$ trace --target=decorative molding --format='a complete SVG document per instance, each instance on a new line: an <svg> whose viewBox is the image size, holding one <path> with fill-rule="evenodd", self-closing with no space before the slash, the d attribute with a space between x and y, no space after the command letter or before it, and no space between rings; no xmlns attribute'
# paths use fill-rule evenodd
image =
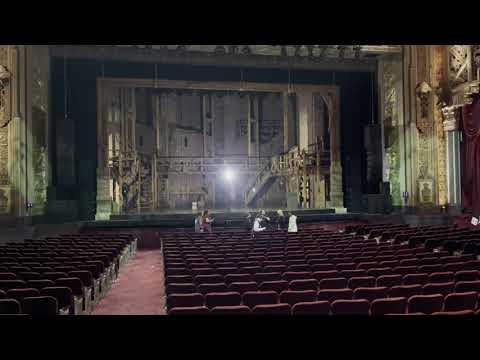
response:
<svg viewBox="0 0 480 360"><path fill-rule="evenodd" d="M0 53L0 124L0 128L6 127L11 120L10 107L11 103L10 98L11 84L10 80L12 75L5 65L2 65L2 63L6 63L8 61L7 56ZM3 52L6 50L0 48L0 52L3 50Z"/></svg>
<svg viewBox="0 0 480 360"><path fill-rule="evenodd" d="M464 100L465 104L472 104L474 99L480 92L480 82L478 81L473 81L467 85L464 91Z"/></svg>
<svg viewBox="0 0 480 360"><path fill-rule="evenodd" d="M432 88L427 82L423 81L423 82L419 83L416 88L416 92L417 98L419 102L420 111L420 115L417 121L417 128L422 132L433 127L429 117L430 96L432 92Z"/></svg>
<svg viewBox="0 0 480 360"><path fill-rule="evenodd" d="M449 81L452 87L466 82L469 80L468 77L469 66L468 45L453 45L449 47Z"/></svg>
<svg viewBox="0 0 480 360"><path fill-rule="evenodd" d="M446 144L446 141L444 132L442 110L441 106L450 102L450 97L448 83L445 78L443 50L443 46L436 45L432 47L432 68L433 72L432 85L436 90L434 96L435 105L433 109L433 117L435 129L434 136L435 137L434 144L436 152L436 159L437 163L436 170L436 182L438 194L437 204L441 206L445 205L448 201L447 186Z"/></svg>
<svg viewBox="0 0 480 360"><path fill-rule="evenodd" d="M444 132L455 131L459 129L460 113L462 106L458 105L453 106L443 107L441 110L443 117L443 128Z"/></svg>
<svg viewBox="0 0 480 360"><path fill-rule="evenodd" d="M480 45L471 45L472 63L471 62L472 71L472 75L475 80L480 81L480 77L479 79L480 73Z"/></svg>

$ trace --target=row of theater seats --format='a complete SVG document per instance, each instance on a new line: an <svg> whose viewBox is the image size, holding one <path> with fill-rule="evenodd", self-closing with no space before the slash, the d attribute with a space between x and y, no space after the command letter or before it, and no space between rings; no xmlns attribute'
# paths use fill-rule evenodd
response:
<svg viewBox="0 0 480 360"><path fill-rule="evenodd" d="M40 240L26 240L20 243L8 243L0 247L0 315L21 315L44 316L89 314L100 300L106 294L115 278L131 256L136 253L136 240L132 235L116 234L78 234L51 237Z"/></svg>
<svg viewBox="0 0 480 360"><path fill-rule="evenodd" d="M439 294L427 295L416 295L409 298L403 297L382 298L367 300L359 292L364 290L353 293L361 298L353 299L349 296L339 296L335 299L325 300L318 300L315 291L284 291L279 295L275 292L248 292L241 296L237 293L214 293L203 296L199 294L175 295L169 297L169 315L220 314L248 314L297 315L365 315L441 314L439 313L466 315L480 314L478 307L478 292L456 293L445 296Z"/></svg>
<svg viewBox="0 0 480 360"><path fill-rule="evenodd" d="M310 229L293 235L274 233L264 234L253 240L246 234L221 233L204 237L182 233L169 234L163 237L168 311L173 314L200 308L199 312L213 311L215 307L234 306L245 306L255 313L255 309L242 302L244 295L271 293L280 298L256 306L271 306L275 309L280 309L283 295L301 296L294 302L286 302L291 308L300 303L326 302L333 305L337 301L345 301L350 304L380 301L388 302L392 299L403 298L405 305L433 297L442 298L442 304L419 312L426 313L460 311L476 311L480 285L479 276L480 264L475 255L451 256L445 251L430 252L423 247L410 248L408 244L378 243L377 239L388 233L391 241L400 232L413 230L406 226L382 225L358 229L351 235L352 229L348 229L342 234L315 229ZM206 300L212 297L221 299L223 295L236 300L214 306ZM461 306L451 307L449 299L445 308L443 302L444 297L451 299L470 299ZM448 232L453 230L447 227L421 227L418 231L433 232ZM416 305L405 306L405 311L416 312ZM329 313L337 314L336 306L331 308ZM379 313L369 307L369 313ZM300 298L308 293L307 298Z"/></svg>
<svg viewBox="0 0 480 360"><path fill-rule="evenodd" d="M411 248L421 245L430 251L436 248L443 247L450 255L457 251L479 255L480 253L480 230L477 229L442 226L433 228L428 226L416 228L403 228L399 226L391 228L385 225L356 225L347 227L346 232L350 234L362 235L372 239L378 237L380 241L390 239L395 243L407 242Z"/></svg>

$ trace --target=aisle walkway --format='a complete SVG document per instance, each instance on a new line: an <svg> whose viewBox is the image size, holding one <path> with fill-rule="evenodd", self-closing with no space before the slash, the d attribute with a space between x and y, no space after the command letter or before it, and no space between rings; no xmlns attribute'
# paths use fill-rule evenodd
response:
<svg viewBox="0 0 480 360"><path fill-rule="evenodd" d="M155 250L151 251L139 251L134 258L130 260L126 268L122 270L119 277L110 290L107 295L99 304L94 311L92 315L165 315L164 305L165 301L163 269L163 261L160 250Z"/></svg>

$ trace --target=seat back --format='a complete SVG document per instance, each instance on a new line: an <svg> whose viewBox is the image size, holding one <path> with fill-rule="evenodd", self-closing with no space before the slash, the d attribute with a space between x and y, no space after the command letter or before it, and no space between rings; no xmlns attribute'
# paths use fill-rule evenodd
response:
<svg viewBox="0 0 480 360"><path fill-rule="evenodd" d="M371 302L371 315L375 316L379 315L396 314L403 314L406 312L407 304L407 299L404 297L393 297L395 298L376 299Z"/></svg>
<svg viewBox="0 0 480 360"><path fill-rule="evenodd" d="M58 312L58 308L57 301L54 297L46 296L42 296L38 297L32 297L24 298L21 303L23 313L33 316L56 316Z"/></svg>
<svg viewBox="0 0 480 360"><path fill-rule="evenodd" d="M305 302L312 302L317 300L317 292L312 290L300 291L292 291L288 290L283 292L280 295L280 300L279 298L280 303L288 304L293 307L296 303Z"/></svg>
<svg viewBox="0 0 480 360"><path fill-rule="evenodd" d="M68 278L60 278L55 281L55 285L58 287L66 287L70 288L74 296L83 296L83 288L84 286L82 282L79 278L70 278L66 277Z"/></svg>
<svg viewBox="0 0 480 360"><path fill-rule="evenodd" d="M16 315L21 313L21 304L17 300L11 299L0 299L0 315Z"/></svg>
<svg viewBox="0 0 480 360"><path fill-rule="evenodd" d="M289 285L289 282L284 280L279 280L281 281L271 281L265 282L260 284L259 289L261 291L274 291L278 293L279 294L284 291L288 289Z"/></svg>
<svg viewBox="0 0 480 360"><path fill-rule="evenodd" d="M324 279L319 282L319 289L342 289L347 287L348 283L348 282L346 278L339 277L337 278L332 278Z"/></svg>
<svg viewBox="0 0 480 360"><path fill-rule="evenodd" d="M352 290L348 288L343 288L345 289L332 289L320 290L318 293L317 299L320 301L327 301L332 302L336 300L351 300L353 297L353 292Z"/></svg>
<svg viewBox="0 0 480 360"><path fill-rule="evenodd" d="M250 308L246 306L241 305L239 306L223 306L215 307L211 310L211 314L220 315L247 315L251 314L251 312Z"/></svg>
<svg viewBox="0 0 480 360"><path fill-rule="evenodd" d="M228 292L230 290L229 289L225 283L212 284L208 283L206 284L200 284L197 286L198 292L204 295L208 293L224 292Z"/></svg>
<svg viewBox="0 0 480 360"><path fill-rule="evenodd" d="M205 295L205 304L207 308L212 309L215 307L232 306L237 306L241 305L241 295L236 292L225 292L221 293L209 293Z"/></svg>
<svg viewBox="0 0 480 360"><path fill-rule="evenodd" d="M348 284L348 288L354 290L360 287L375 287L376 282L376 278L371 276L367 276L365 277L354 277L349 279Z"/></svg>
<svg viewBox="0 0 480 360"><path fill-rule="evenodd" d="M398 286L401 285L402 281L402 276L397 274L398 275L387 275L379 276L376 280L376 286L379 287L386 287L390 288L394 286Z"/></svg>
<svg viewBox="0 0 480 360"><path fill-rule="evenodd" d="M293 306L292 311L292 315L330 315L330 303L327 301L316 301L314 302L308 302L298 303Z"/></svg>
<svg viewBox="0 0 480 360"><path fill-rule="evenodd" d="M242 299L242 303L252 309L259 305L270 305L277 304L279 296L277 292L273 291L261 291L257 292L248 292L244 293Z"/></svg>
<svg viewBox="0 0 480 360"><path fill-rule="evenodd" d="M409 298L408 303L408 313L419 313L430 314L442 311L444 299L443 295L437 294L433 295L416 295Z"/></svg>
<svg viewBox="0 0 480 360"><path fill-rule="evenodd" d="M194 293L190 294L172 294L167 297L167 308L170 309L176 308L203 307L204 305L204 296L199 293Z"/></svg>
<svg viewBox="0 0 480 360"><path fill-rule="evenodd" d="M256 306L253 310L253 314L258 315L290 315L291 313L291 306L288 304L276 304L272 305L260 305Z"/></svg>
<svg viewBox="0 0 480 360"><path fill-rule="evenodd" d="M14 299L20 302L25 298L30 297L36 297L40 296L40 292L36 289L32 288L26 288L22 289L12 289L7 292L8 299L9 298Z"/></svg>
<svg viewBox="0 0 480 360"><path fill-rule="evenodd" d="M41 296L48 296L53 297L57 300L58 308L62 309L73 306L73 294L70 288L66 287L46 287L41 290Z"/></svg>
<svg viewBox="0 0 480 360"><path fill-rule="evenodd" d="M363 299L361 300L337 300L332 303L331 306L332 315L369 315L370 309L370 305L368 301Z"/></svg>
<svg viewBox="0 0 480 360"><path fill-rule="evenodd" d="M364 299L369 301L370 302L377 299L387 298L388 296L388 288L386 287L361 287L356 289L355 288L353 299Z"/></svg>
<svg viewBox="0 0 480 360"><path fill-rule="evenodd" d="M469 310L473 311L477 308L478 298L478 292L466 292L464 293L455 293L449 294L445 297L444 306L444 311L448 312L459 311L467 311Z"/></svg>

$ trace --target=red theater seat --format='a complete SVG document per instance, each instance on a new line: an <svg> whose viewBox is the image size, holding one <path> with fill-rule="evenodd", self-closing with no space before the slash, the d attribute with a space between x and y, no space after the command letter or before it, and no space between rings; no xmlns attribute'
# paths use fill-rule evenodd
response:
<svg viewBox="0 0 480 360"><path fill-rule="evenodd" d="M442 311L444 299L443 295L437 294L435 295L416 295L409 298L408 303L408 313L419 313L430 314Z"/></svg>
<svg viewBox="0 0 480 360"><path fill-rule="evenodd" d="M332 303L331 306L332 315L370 315L370 303L366 300L337 300Z"/></svg>
<svg viewBox="0 0 480 360"><path fill-rule="evenodd" d="M292 309L292 315L330 315L330 303L327 301L314 301L316 302L311 302L299 303L295 304Z"/></svg>
<svg viewBox="0 0 480 360"><path fill-rule="evenodd" d="M393 297L395 298L378 299L371 301L371 315L376 315L397 314L403 314L406 312L407 304L407 299L403 297Z"/></svg>
<svg viewBox="0 0 480 360"><path fill-rule="evenodd" d="M277 304L273 305L260 305L256 306L253 310L253 314L258 315L291 315L291 309L290 305L286 304Z"/></svg>

